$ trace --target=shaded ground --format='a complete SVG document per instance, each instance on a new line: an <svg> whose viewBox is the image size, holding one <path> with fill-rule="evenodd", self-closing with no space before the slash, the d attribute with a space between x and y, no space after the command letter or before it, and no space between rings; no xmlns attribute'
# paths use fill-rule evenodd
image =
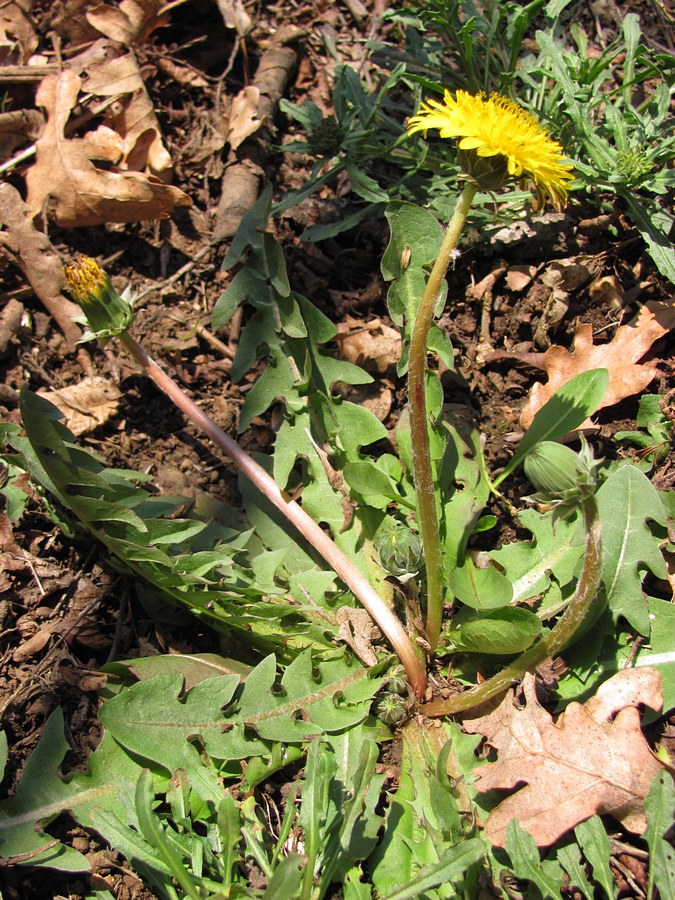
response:
<svg viewBox="0 0 675 900"><path fill-rule="evenodd" d="M228 167L244 162L273 181L277 197L301 184L308 173L306 160L274 153L271 142L284 143L290 124L283 119L239 153L222 149L222 123L230 98L254 77L261 54L283 26L289 55L281 81L284 95L297 102L309 98L327 110L335 60L352 64L370 78L365 40L388 37L377 17L387 3L344 3L279 1L252 9L255 26L243 45L237 45L212 2L196 0L172 12L172 25L156 31L142 49L142 68L175 165L174 183L192 198L193 207L155 224L48 229L64 260L85 252L105 265L120 289L129 283L144 296L134 332L152 352L173 365L180 381L224 429L234 432L239 408L251 383L231 384L228 374L238 335L237 318L215 341L198 327L208 325L210 311L226 282L219 270L232 230L233 204L222 200L221 178ZM537 224L538 240L518 240L511 231L502 241L466 249L450 279L451 310L442 319L458 352L456 372L443 375L447 401L465 405L487 436L487 453L493 469L509 458L519 410L537 372L510 359L489 358L494 350L542 352L551 342L569 347L578 321L591 323L598 341L648 300L669 300L673 289L658 273L620 209L605 217L575 202L566 217L548 215ZM5 569L0 574L0 619L3 637L0 714L12 749L4 787L7 791L37 741L47 715L59 704L64 708L72 751L67 764L80 767L98 740L98 667L106 661L156 653L218 650L218 638L179 612L145 608L93 544L70 541L52 526L36 501L15 529L0 519L0 548ZM125 358L110 350L67 352L65 341L15 267L4 261L0 270L6 302L21 302L24 314L3 320L0 399L0 418L18 422L17 391L26 382L34 389L60 390L79 381L90 369L117 383L121 392L117 412L82 440L113 465L151 472L158 489L172 494L208 490L218 497L237 497L233 465L217 456ZM277 221L294 288L316 299L333 321L387 319L379 262L388 238L384 222L317 245L303 245L298 238L304 226L339 213L347 201L328 191ZM539 277L551 260L572 259L589 274L568 291L568 308L555 308ZM5 898L54 896L29 872L1 872ZM621 5L639 11L648 38L672 50L664 19L650 2ZM637 397L599 415L602 436L635 426ZM241 440L246 449L264 450L274 440L273 422L257 420ZM121 873L121 864L77 830L72 839L95 853L91 860L104 872ZM37 4L34 23L46 50L58 4ZM403 404L403 386L389 370L383 378L394 399L384 424L393 427ZM588 284L610 275L621 290L589 299ZM134 876L119 874L117 897L144 897ZM670 389L666 362L649 390L666 395ZM665 462L654 483L662 490L673 483L672 463ZM656 361L669 358L664 340L652 349ZM63 883L62 893L76 897L87 888ZM473 287L493 275L488 294ZM20 167L7 177L19 187Z"/></svg>

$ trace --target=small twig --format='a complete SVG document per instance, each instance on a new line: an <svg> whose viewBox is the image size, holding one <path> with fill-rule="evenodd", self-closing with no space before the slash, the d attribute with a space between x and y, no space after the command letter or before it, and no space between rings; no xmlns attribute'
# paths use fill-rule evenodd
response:
<svg viewBox="0 0 675 900"><path fill-rule="evenodd" d="M158 292L179 280L186 274L192 270L196 264L208 254L212 248L207 245L197 252L192 259L173 274L157 284L154 284L134 295L134 303L138 304L140 300L150 294Z"/></svg>
<svg viewBox="0 0 675 900"><path fill-rule="evenodd" d="M58 71L56 64L48 64L40 66L21 65L7 66L3 66L0 70L0 84L8 83L31 82L41 81L46 76L50 74L56 74Z"/></svg>
<svg viewBox="0 0 675 900"><path fill-rule="evenodd" d="M343 0L344 3L357 23L357 24L361 23L363 19L367 18L369 12L361 1L362 0Z"/></svg>
<svg viewBox="0 0 675 900"><path fill-rule="evenodd" d="M209 344L214 349L221 353L227 360L233 360L235 355L231 348L217 337L207 328L198 322L195 328L195 333Z"/></svg>
<svg viewBox="0 0 675 900"><path fill-rule="evenodd" d="M36 570L28 556L24 554L23 558L30 570L37 585L39 591L42 597L46 597L46 593L39 577Z"/></svg>
<svg viewBox="0 0 675 900"><path fill-rule="evenodd" d="M622 669L632 668L635 657L645 640L644 636L638 635L632 643L630 651L628 656L624 662Z"/></svg>
<svg viewBox="0 0 675 900"><path fill-rule="evenodd" d="M631 895L637 898L645 898L646 896L645 892L641 889L630 870L625 866L614 856L611 861L613 864L624 878L631 889L634 893Z"/></svg>
<svg viewBox="0 0 675 900"><path fill-rule="evenodd" d="M628 844L610 836L609 836L610 843L614 851L633 857L644 862L648 862L650 857L649 852L638 848L630 844Z"/></svg>

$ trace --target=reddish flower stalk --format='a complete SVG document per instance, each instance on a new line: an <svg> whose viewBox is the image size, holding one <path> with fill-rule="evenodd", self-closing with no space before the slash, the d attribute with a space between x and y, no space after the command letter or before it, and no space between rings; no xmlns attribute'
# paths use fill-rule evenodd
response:
<svg viewBox="0 0 675 900"><path fill-rule="evenodd" d="M132 317L130 302L115 292L106 273L102 271L95 261L85 257L82 261L67 268L67 274L73 295L82 308L92 328L91 336L106 338L116 335L150 378L188 418L199 429L230 457L245 475L319 553L350 589L375 621L403 664L413 692L418 699L423 698L426 688L426 672L403 626L362 573L308 514L295 501L287 501L273 478L228 435L220 429L127 332Z"/></svg>

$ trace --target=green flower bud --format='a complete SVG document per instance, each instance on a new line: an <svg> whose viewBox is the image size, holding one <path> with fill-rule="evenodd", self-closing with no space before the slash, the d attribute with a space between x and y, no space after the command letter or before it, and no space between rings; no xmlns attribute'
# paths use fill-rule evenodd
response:
<svg viewBox="0 0 675 900"><path fill-rule="evenodd" d="M620 150L617 155L617 171L624 178L627 183L632 184L638 183L643 177L654 169L654 165L645 153L638 148L632 147L626 149Z"/></svg>
<svg viewBox="0 0 675 900"><path fill-rule="evenodd" d="M388 678L386 685L389 692L399 695L407 695L409 686L403 666L399 665L395 665L387 672Z"/></svg>
<svg viewBox="0 0 675 900"><path fill-rule="evenodd" d="M395 725L401 721L407 716L409 703L407 698L390 692L385 692L378 700L376 706L376 714L381 721L390 726Z"/></svg>
<svg viewBox="0 0 675 900"><path fill-rule="evenodd" d="M391 575L398 577L415 574L419 569L421 558L421 546L419 536L402 523L394 522L391 526L381 531L376 538L376 547L382 567Z"/></svg>
<svg viewBox="0 0 675 900"><path fill-rule="evenodd" d="M329 158L337 154L344 136L343 129L333 115L323 118L319 125L316 126L309 135L307 142L311 150L315 155Z"/></svg>
<svg viewBox="0 0 675 900"><path fill-rule="evenodd" d="M568 491L576 489L579 479L579 471L581 463L578 455L567 446L551 441L542 441L536 445L526 457L524 463L525 473L536 490L553 497L561 495Z"/></svg>
<svg viewBox="0 0 675 900"><path fill-rule="evenodd" d="M594 493L597 486L596 469L601 461L596 461L589 446L582 437L581 451L577 454L564 445L549 441L543 441L536 445L525 459L524 464L526 475L539 492L528 499L554 505L553 522L572 511L586 498Z"/></svg>
<svg viewBox="0 0 675 900"><path fill-rule="evenodd" d="M126 292L121 296L114 289L106 272L91 258L84 256L77 262L72 262L64 268L71 294L84 313L83 323L89 325L90 330L84 335L84 339L97 338L103 340L120 334L127 330L133 319L132 303Z"/></svg>

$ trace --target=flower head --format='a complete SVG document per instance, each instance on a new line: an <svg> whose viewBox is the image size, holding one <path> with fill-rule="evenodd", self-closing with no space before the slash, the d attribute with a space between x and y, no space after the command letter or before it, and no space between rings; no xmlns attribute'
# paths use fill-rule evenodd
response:
<svg viewBox="0 0 675 900"><path fill-rule="evenodd" d="M597 488L597 469L603 460L595 460L591 449L582 434L581 439L582 444L580 453L575 453L571 448L553 441L541 441L535 445L525 458L524 463L525 474L538 492L526 499L552 506L554 510L553 525L559 517L565 515L578 506L584 499L595 492Z"/></svg>
<svg viewBox="0 0 675 900"><path fill-rule="evenodd" d="M654 165L645 152L636 147L631 147L617 152L616 165L617 171L620 177L627 183L636 185L642 180L643 176L653 171Z"/></svg>
<svg viewBox="0 0 675 900"><path fill-rule="evenodd" d="M91 258L84 256L77 262L72 262L64 267L71 294L81 308L84 314L84 323L89 325L90 329L84 336L85 340L94 337L103 340L122 333L128 328L133 319L132 303L126 292L120 296L114 288L107 273Z"/></svg>
<svg viewBox="0 0 675 900"><path fill-rule="evenodd" d="M376 537L376 547L381 565L388 574L398 577L413 576L419 569L422 551L419 537L405 525L400 522L391 522L385 519Z"/></svg>
<svg viewBox="0 0 675 900"><path fill-rule="evenodd" d="M550 138L536 119L510 99L494 94L487 98L483 93L475 96L459 89L455 97L446 89L443 102L431 99L423 103L418 114L410 118L407 129L410 134L434 128L439 129L441 138L457 138L463 165L484 189L492 189L501 164L503 168L503 177L510 176L520 180L532 179L537 192L538 204L542 205L547 195L559 211L564 208L567 197L568 183L573 177L571 164L565 162L561 145ZM486 158L501 157L499 161L491 159L492 167L487 170L489 184L481 178ZM472 158L479 166L472 165Z"/></svg>

